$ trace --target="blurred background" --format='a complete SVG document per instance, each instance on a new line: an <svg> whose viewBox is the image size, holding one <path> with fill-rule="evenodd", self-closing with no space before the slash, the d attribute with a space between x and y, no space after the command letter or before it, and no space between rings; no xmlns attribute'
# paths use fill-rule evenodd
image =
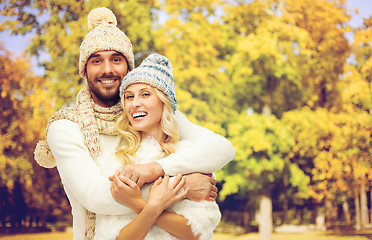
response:
<svg viewBox="0 0 372 240"><path fill-rule="evenodd" d="M372 141L372 57L372 0L191 0L187 1L163 0L122 1L102 0L44 0L36 1L14 0L0 0L0 38L0 233L63 230L72 225L70 206L62 188L56 169L45 169L37 165L32 156L38 140L44 138L46 122L54 111L74 104L76 93L87 83L78 75L79 46L87 32L87 15L93 8L103 6L110 8L116 15L119 26L132 41L137 65L151 52L158 52L168 57L172 63L179 109L192 121L226 137L235 146L236 158L217 173L219 192L218 201L223 218L217 231L238 234L260 231L263 237L291 226L303 226L318 230L344 229L361 230L370 228L372 219Z"/></svg>

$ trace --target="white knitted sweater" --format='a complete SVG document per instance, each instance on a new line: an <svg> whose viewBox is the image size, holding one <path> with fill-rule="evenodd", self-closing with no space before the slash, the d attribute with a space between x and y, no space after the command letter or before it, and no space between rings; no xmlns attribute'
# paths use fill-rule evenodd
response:
<svg viewBox="0 0 372 240"><path fill-rule="evenodd" d="M217 203L208 201L195 202L185 199L183 199L171 206L168 210L184 216L188 221L188 223L191 227L194 235L200 234L200 240L208 240L212 238L214 230L220 221L221 216ZM120 215L111 215L97 214L96 227L96 232L94 240L114 240L117 236L122 228L131 222L137 215L133 210L130 214ZM136 156L137 163L148 163L157 160L161 154L161 147L155 139L150 137L143 140ZM119 159L115 157L114 152L104 155L98 159L97 164L101 172L101 174L108 177L113 174L115 170L122 166ZM178 239L162 229L156 226L153 226L146 236L145 240L174 239ZM144 198L147 200L150 186L150 184L146 184L141 190ZM188 146L189 145L187 141L181 141L176 146L176 151Z"/></svg>

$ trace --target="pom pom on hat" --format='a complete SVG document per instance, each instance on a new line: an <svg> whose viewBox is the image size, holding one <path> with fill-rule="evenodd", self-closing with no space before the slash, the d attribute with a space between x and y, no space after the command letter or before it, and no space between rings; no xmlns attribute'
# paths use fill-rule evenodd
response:
<svg viewBox="0 0 372 240"><path fill-rule="evenodd" d="M110 24L114 24L112 25L117 26L117 21L116 17L112 11L107 8L103 7L94 9L89 13L88 18L88 30L90 31L92 30L99 25L105 23Z"/></svg>
<svg viewBox="0 0 372 240"><path fill-rule="evenodd" d="M172 66L168 58L157 53L153 53L148 56L139 66L127 74L124 78L120 87L120 97L122 97L126 88L131 85L137 83L141 83L148 84L158 89L164 93L168 98L171 102L173 111L176 111L177 107L177 101L175 95L175 85L172 70L173 72Z"/></svg>
<svg viewBox="0 0 372 240"><path fill-rule="evenodd" d="M116 27L117 23L116 17L112 11L104 7L94 9L89 13L88 18L88 25L89 33L85 37L83 41L80 46L79 71L80 74L83 78L85 73L85 68L87 61L92 54L101 51L108 51L113 50L122 53L126 59L128 63L128 70L132 70L134 67L134 57L132 49L132 45L129 39L122 30Z"/></svg>
<svg viewBox="0 0 372 240"><path fill-rule="evenodd" d="M159 54L154 53L154 54L149 55L146 59L145 58L141 64L141 65L150 64L148 65L155 64L160 65L166 67L168 72L172 73L173 70L172 67L171 63L168 58Z"/></svg>

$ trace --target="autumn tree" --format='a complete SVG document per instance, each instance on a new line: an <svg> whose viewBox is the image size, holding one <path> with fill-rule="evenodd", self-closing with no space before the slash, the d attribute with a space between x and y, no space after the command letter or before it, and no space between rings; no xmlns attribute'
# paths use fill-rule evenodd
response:
<svg viewBox="0 0 372 240"><path fill-rule="evenodd" d="M371 113L372 106L372 102L370 97L372 94L372 29L371 31L372 23L372 15L368 19L364 19L364 25L357 30L354 37L354 41L352 45L353 53L354 58L355 56L355 64L352 64L355 69L345 72L349 83L346 87L352 87L353 89L349 91L345 91L346 96L344 96L346 101L357 109L367 111L365 112ZM355 83L351 77L355 74L356 76ZM362 94L357 94L357 90L362 91Z"/></svg>
<svg viewBox="0 0 372 240"><path fill-rule="evenodd" d="M349 216L347 204L348 199L355 198L356 221L358 226L366 226L368 222L368 213L366 191L371 175L370 169L371 165L370 151L371 147L371 123L372 119L370 115L372 98L368 76L363 70L365 65L370 60L370 47L366 46L369 41L363 30L355 35L354 47L356 52L355 59L352 64L345 65L344 73L336 85L340 92L340 108L332 111L321 108L315 110L303 109L284 113L283 121L293 129L296 142L291 155L292 161L297 163L311 179L312 197L320 202L330 201L344 205L345 216ZM347 218L347 222L352 222ZM365 54L362 58L361 53Z"/></svg>
<svg viewBox="0 0 372 240"><path fill-rule="evenodd" d="M280 117L283 112L301 106L304 102L304 92L301 74L303 70L302 66L309 57L310 53L306 48L309 43L309 36L307 32L293 24L286 15L267 14L268 12L276 10L271 8L269 4L264 4L264 1L256 1L245 6L228 7L226 18L241 31L237 34L234 51L227 72L235 91L235 107L241 111L245 111L248 107L259 113L275 114ZM243 17L248 13L260 12L254 15L258 19ZM229 19L243 19L249 21L242 23L239 21L235 22ZM246 8L245 12L238 11L239 8ZM251 27L238 28L240 24ZM242 15L235 16L237 13Z"/></svg>
<svg viewBox="0 0 372 240"><path fill-rule="evenodd" d="M371 45L372 41L372 33L370 29L372 21L372 17L364 19L364 25L355 30L354 40L352 44L352 56L353 60L345 68L345 73L339 85L343 90L342 94L343 102L342 115L339 119L341 129L349 128L347 132L349 139L354 139L348 142L347 154L343 157L357 166L353 166L353 178L356 183L352 193L354 198L356 215L356 227L359 228L369 226L369 223L372 219L372 215L369 222L368 206L366 193L370 184L372 174L369 171L372 161L370 150L372 144L370 140L372 134L370 129L372 118L370 115L372 107L371 68L372 64L372 49Z"/></svg>
<svg viewBox="0 0 372 240"><path fill-rule="evenodd" d="M309 179L297 165L290 162L288 157L291 152L294 141L291 130L272 114L268 116L256 114L250 115L243 113L229 126L229 133L232 142L236 149L237 153L236 159L228 166L224 172L219 175L225 182L223 188L220 193L220 197L239 192L241 194L253 193L252 195L261 198L266 195L271 199L272 192L275 187L282 190L281 196L290 196L291 198L304 199L308 199L308 191L307 186ZM266 221L264 217L264 212L272 208L272 202L260 199L260 221ZM264 222L262 225L270 226L269 222Z"/></svg>
<svg viewBox="0 0 372 240"><path fill-rule="evenodd" d="M39 76L32 75L31 67L27 60L15 57L1 46L0 49L0 81L1 85L0 89L1 123L0 127L1 131L0 142L1 140L0 163L0 187L2 190L2 204L6 204L1 207L2 221L20 225L22 220L26 220L26 216L30 219L34 217L40 217L45 216L45 219L39 219L40 221L44 220L44 225L46 222L46 217L53 213L58 213L60 208L57 203L63 202L64 197L60 191L49 191L51 187L60 188L60 182L55 172L47 178L40 179L45 175L45 170L38 166L33 160L33 153L36 143L39 138L43 137L44 132L40 126L44 126L49 116L53 110L53 102L49 97L45 88L45 79ZM57 195L54 199L50 196Z"/></svg>
<svg viewBox="0 0 372 240"><path fill-rule="evenodd" d="M214 131L224 135L226 134L226 124L236 113L232 107L233 102L232 99L233 90L225 73L227 62L225 57L229 52L227 29L220 21L217 11L220 1L212 1L197 0L188 2L172 1L167 1L162 8L167 17L165 23L160 26L156 36L157 42L161 51L171 60L173 67L173 72L177 89L177 97L179 104L179 109L187 115L191 120L200 124Z"/></svg>
<svg viewBox="0 0 372 240"><path fill-rule="evenodd" d="M230 5L226 3L224 20L230 24L233 46L227 69L228 77L231 81L234 91L235 109L242 113L248 110L268 115L273 114L280 118L285 112L305 106L309 106L313 109L320 107L340 109L342 105L341 92L337 84L343 71L350 48L347 40L344 34L348 29L346 24L348 17L341 1L300 1L302 2L288 0L282 1L257 1L250 2L240 1ZM270 218L270 212L267 217L268 222ZM300 164L297 160L293 164Z"/></svg>
<svg viewBox="0 0 372 240"><path fill-rule="evenodd" d="M330 109L334 107L340 107L340 92L336 85L339 80L339 77L343 72L346 60L350 52L350 45L344 34L351 30L347 23L350 17L344 7L344 0L331 1L325 0L315 1L307 0L299 2L294 0L286 0L282 9L284 13L289 15L294 24L308 33L311 41L307 48L311 53L303 71L302 78L303 87L307 90L307 104L313 108L320 107L324 107Z"/></svg>

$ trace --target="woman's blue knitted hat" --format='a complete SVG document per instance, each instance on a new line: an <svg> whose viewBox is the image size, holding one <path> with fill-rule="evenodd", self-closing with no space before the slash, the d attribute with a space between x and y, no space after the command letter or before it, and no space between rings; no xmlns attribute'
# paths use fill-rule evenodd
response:
<svg viewBox="0 0 372 240"><path fill-rule="evenodd" d="M137 83L143 83L148 84L158 89L164 93L170 100L172 104L173 111L176 111L177 107L177 103L175 95L175 85L173 77L172 68L171 64L168 58L157 53L153 53L148 56L138 67L128 73L124 78L121 85L120 90L120 97L122 97L126 88L131 85Z"/></svg>

